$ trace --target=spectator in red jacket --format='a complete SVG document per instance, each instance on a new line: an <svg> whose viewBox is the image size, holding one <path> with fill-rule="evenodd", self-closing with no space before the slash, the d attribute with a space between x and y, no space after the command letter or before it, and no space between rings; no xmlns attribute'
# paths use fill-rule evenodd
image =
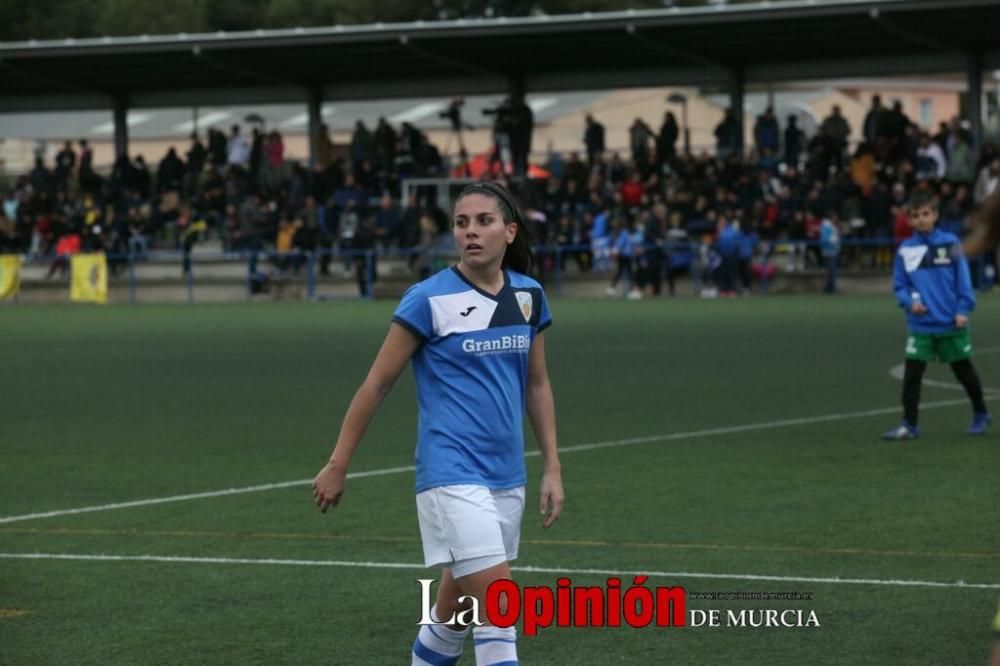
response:
<svg viewBox="0 0 1000 666"><path fill-rule="evenodd" d="M56 245L56 257L53 261L46 276L47 279L52 277L57 271L61 277L66 274L69 264L69 259L71 255L79 252L81 248L81 239L79 234L74 230L60 237Z"/></svg>
<svg viewBox="0 0 1000 666"><path fill-rule="evenodd" d="M644 187L641 181L641 173L637 170L632 170L629 175L628 179L620 186L619 190L622 202L626 207L638 207L642 202L644 191Z"/></svg>

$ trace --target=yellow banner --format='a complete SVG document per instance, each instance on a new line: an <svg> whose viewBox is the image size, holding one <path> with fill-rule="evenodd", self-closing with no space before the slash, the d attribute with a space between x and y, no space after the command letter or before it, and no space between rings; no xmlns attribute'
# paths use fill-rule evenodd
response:
<svg viewBox="0 0 1000 666"><path fill-rule="evenodd" d="M90 253L88 254L71 254L71 300L75 302L86 302L107 303L107 264L105 255L101 253Z"/></svg>
<svg viewBox="0 0 1000 666"><path fill-rule="evenodd" d="M18 295L20 290L21 258L17 255L0 255L0 300L15 299Z"/></svg>

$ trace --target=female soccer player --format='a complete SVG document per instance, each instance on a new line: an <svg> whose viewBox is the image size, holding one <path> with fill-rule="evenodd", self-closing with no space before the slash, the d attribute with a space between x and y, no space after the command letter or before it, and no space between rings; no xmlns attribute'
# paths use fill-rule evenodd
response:
<svg viewBox="0 0 1000 666"><path fill-rule="evenodd" d="M972 217L972 232L963 245L964 252L971 257L986 251L997 250L1000 246L1000 188L997 188L984 202ZM1000 666L1000 606L993 623L993 628L996 633L996 638L991 655L990 666Z"/></svg>
<svg viewBox="0 0 1000 666"><path fill-rule="evenodd" d="M981 205L971 216L972 230L963 244L963 251L967 256L972 257L987 251L992 251L1000 247L1000 188L998 188L983 201Z"/></svg>
<svg viewBox="0 0 1000 666"><path fill-rule="evenodd" d="M455 203L452 232L461 257L458 264L411 287L402 297L385 340L367 376L347 410L333 454L313 482L314 501L322 511L337 506L343 495L349 463L369 422L411 357L418 391L419 419L416 453L416 500L426 566L445 565L432 615L435 621L449 620L459 607L459 596L474 596L484 610L487 587L495 580L510 578L510 561L517 556L526 482L522 424L525 405L541 450L544 465L540 503L543 527L550 527L560 515L564 499L556 441L554 404L545 361L543 330L552 323L547 302L539 283L527 276L532 264L529 233L508 191L496 183L477 183L464 189ZM412 664L454 664L461 654L468 627L422 626L413 647ZM514 629L485 625L473 629L477 665L517 662Z"/></svg>

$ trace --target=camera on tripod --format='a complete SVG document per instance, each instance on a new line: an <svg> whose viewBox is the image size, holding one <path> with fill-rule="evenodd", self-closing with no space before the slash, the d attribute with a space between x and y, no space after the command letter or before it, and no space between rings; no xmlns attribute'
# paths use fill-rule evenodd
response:
<svg viewBox="0 0 1000 666"><path fill-rule="evenodd" d="M508 99L493 108L484 108L481 113L486 116L494 116L494 129L498 132L508 132L512 129L513 123L513 114L510 100Z"/></svg>
<svg viewBox="0 0 1000 666"><path fill-rule="evenodd" d="M467 129L462 120L461 114L465 101L463 97L454 97L446 110L439 113L440 118L449 120L454 132L459 132L463 129Z"/></svg>

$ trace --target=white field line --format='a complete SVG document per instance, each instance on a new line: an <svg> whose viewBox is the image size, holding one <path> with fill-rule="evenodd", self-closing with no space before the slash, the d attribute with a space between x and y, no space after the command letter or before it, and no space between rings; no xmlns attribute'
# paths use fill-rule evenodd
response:
<svg viewBox="0 0 1000 666"><path fill-rule="evenodd" d="M924 378L921 383L926 386L953 390L965 391L959 383L936 380ZM890 368L889 375L896 380L903 381L905 370L905 363L901 363ZM975 355L987 355L1000 353L1000 347L993 347L980 350L975 350ZM983 386L983 391L985 395L1000 394L1000 389Z"/></svg>
<svg viewBox="0 0 1000 666"><path fill-rule="evenodd" d="M854 412L838 413L716 428L631 438L568 446L559 448L561 454L650 443L724 435L771 429L893 414L897 414L901 409L897 406ZM220 490L137 500L36 513L0 517L0 524L10 523L76 514L96 512L161 504L182 501L251 493L303 485L313 482L311 478ZM415 467L411 465L352 473L348 474L349 479L413 472ZM921 409L941 408L967 404L967 398L923 403ZM526 451L526 458L540 455L539 450ZM987 400L1000 399L1000 393L986 396Z"/></svg>
<svg viewBox="0 0 1000 666"><path fill-rule="evenodd" d="M964 391L964 387L959 383L923 378L921 383L925 386L929 386L944 389ZM905 369L905 362L892 367L889 372L890 376L895 379L901 381L904 379ZM984 395L1000 395L1000 389L991 387L982 386Z"/></svg>
<svg viewBox="0 0 1000 666"><path fill-rule="evenodd" d="M971 583L963 581L933 581L921 580L791 576L726 573L707 573L683 571L622 570L525 566L512 566L511 570L519 572L594 575L619 577L646 576L670 579L705 579L848 585L975 589L1000 590L1000 583ZM230 565L265 565L315 567L335 567L426 571L427 567L421 564L365 561L235 558L144 555L64 554L38 553L0 553L0 559L21 560L52 560L75 561L176 563Z"/></svg>
<svg viewBox="0 0 1000 666"><path fill-rule="evenodd" d="M130 501L100 505L13 516L0 517L0 524L67 515L136 507L189 500L201 499L271 490L303 485L311 483L312 479L300 479L296 480L212 491ZM348 475L347 479L396 474L415 470L414 466L406 466L352 473Z"/></svg>

